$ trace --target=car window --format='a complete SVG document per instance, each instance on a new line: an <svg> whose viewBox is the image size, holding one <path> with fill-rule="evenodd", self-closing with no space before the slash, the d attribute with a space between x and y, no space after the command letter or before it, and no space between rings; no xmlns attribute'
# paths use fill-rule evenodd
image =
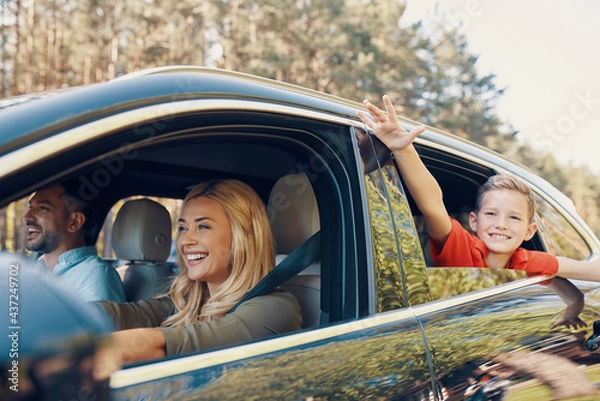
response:
<svg viewBox="0 0 600 401"><path fill-rule="evenodd" d="M394 224L391 216L385 180L380 171L378 158L374 151L373 140L368 134L356 131L357 141L361 156L368 210L369 214L373 256L373 270L376 293L376 312L383 312L405 307L404 278L399 266L400 258L399 244L395 233Z"/></svg>
<svg viewBox="0 0 600 401"><path fill-rule="evenodd" d="M438 182L442 190L446 207L450 216L458 221L469 231L468 217L474 206L477 190L495 171L469 160L464 159L453 153L420 145L416 147L423 161ZM414 223L416 227L426 263L427 268L427 278L431 299L442 299L457 295L491 287L516 280L525 277L525 273L520 271L498 269L478 268L459 269L453 268L433 267L428 236L423 216L418 209L408 194L409 201L414 215ZM420 285L420 278L415 285ZM419 302L426 302L425 297ZM534 247L535 243L527 246ZM408 285L413 285L412 280Z"/></svg>
<svg viewBox="0 0 600 401"><path fill-rule="evenodd" d="M28 206L29 196L26 196L9 204L2 208L0 208L0 250L21 253L26 253L25 244L25 231L23 222L23 218L27 210Z"/></svg>
<svg viewBox="0 0 600 401"><path fill-rule="evenodd" d="M538 231L542 238L548 252L557 256L563 256L578 260L582 260L590 257L591 251L587 243L562 214L554 207L540 196L536 195L536 206L538 226Z"/></svg>
<svg viewBox="0 0 600 401"><path fill-rule="evenodd" d="M358 181L354 177L351 185L344 163L355 163L354 150L347 137L348 127L311 120L286 117L280 122L280 115L230 113L224 120L221 114L170 118L169 125L159 125L150 119L149 128L142 124L106 135L94 142L83 141L68 157L56 157L51 169L36 168L22 187L35 189L35 182L47 182L48 178L80 180L86 201L105 226L95 240L99 255L107 259L116 259L110 240L112 224L122 201L135 194L143 194L153 199L182 198L197 183L208 179L235 178L248 183L267 204L271 189L277 180L286 175L304 172L309 176L318 199L319 210L324 209L322 224L323 242L331 245L321 261L322 273L322 301L323 323L357 317L357 292L359 288L356 277L357 253L366 254L352 242L358 240L353 234L353 194ZM7 223L2 225L3 249L24 250L23 240L19 238L20 228L14 228L13 221L21 221L27 198L2 210ZM68 176L61 168L63 160L69 160ZM171 207L171 215L178 215L178 207ZM21 190L16 184L10 191L15 192ZM173 134L166 139L161 136L166 133ZM322 146L328 142L334 146Z"/></svg>
<svg viewBox="0 0 600 401"><path fill-rule="evenodd" d="M110 240L114 223L119 211L127 201L148 198L165 206L171 212L172 222L176 221L181 203L180 199L197 183L209 179L236 178L250 184L267 206L272 189L280 179L289 176L292 187L291 197L305 186L298 183L297 174L304 174L310 179L321 217L322 249L320 269L307 269L302 279L293 284L307 295L303 301L293 289L287 287L297 298L303 312L303 319L308 321L305 312L312 306L316 318L315 326L347 321L358 316L358 291L364 291L364 284L345 277L356 277L357 254L368 254L355 241L365 242L360 233L355 233L356 216L363 213L351 195L359 194L358 179L355 174L350 178L345 174L355 168L354 149L347 136L337 139L337 146L331 144L341 131L348 134L348 128L330 125L319 130L289 130L292 118L284 117L287 132L279 128L268 131L266 119L261 115L258 127L251 126L246 129L239 120L234 132L230 125L233 118L226 118L227 127L223 130L216 124L210 133L187 130L183 138L173 137L155 144L150 140L140 145L128 143L124 138L128 133L119 132L118 140L108 136L100 144L95 158L85 162L74 161L69 174L85 183L95 183L93 194L86 200L105 221L96 241L98 252L105 259L117 259ZM107 148L110 155L119 154L120 147L131 146L129 157L111 165L103 155ZM14 222L15 210L26 210L27 198L9 205L8 212ZM288 221L287 232L296 233L301 222ZM279 205L285 210L288 206L288 199L280 199ZM232 343L222 347L235 347L241 343ZM282 348L288 347L283 342L274 346ZM83 152L78 149L74 156L79 156ZM140 363L151 366L155 361ZM348 281L356 288L353 292ZM123 373L131 366L124 366ZM163 193L174 197L163 197ZM100 176L107 178L100 182ZM410 313L407 318L412 321Z"/></svg>
<svg viewBox="0 0 600 401"><path fill-rule="evenodd" d="M377 311L382 312L399 308L429 300L429 294L424 260L408 202L397 173L389 159L389 151L381 147L381 143L371 136L359 133L358 141L362 158L371 224L373 243L375 281L377 301ZM411 285L407 285L407 276L411 277Z"/></svg>
<svg viewBox="0 0 600 401"><path fill-rule="evenodd" d="M28 253L25 247L25 230L23 222L23 218L28 209L29 195L11 203L0 209L0 250L21 253ZM131 196L116 202L107 214L98 237L96 244L99 255L105 259L115 259L115 255L111 243L111 232L113 223L116 216L123 203L129 200L144 198L143 196ZM154 200L166 207L169 211L172 217L177 215L181 204L181 200L169 198L151 197L150 199ZM172 218L173 230L175 230L175 222Z"/></svg>
<svg viewBox="0 0 600 401"><path fill-rule="evenodd" d="M469 231L468 214L473 210L477 189L490 176L497 172L469 160L462 159L456 155L423 146L416 146L424 162L439 183L444 195L444 201L451 217L457 220ZM536 221L538 225L538 231L532 240L526 242L522 246L527 249L546 251L552 254L581 260L589 257L591 251L583 237L578 233L561 212L542 197L536 193ZM476 269L429 268L428 275L431 294L434 299L441 299L460 294L494 286L519 279L526 276L523 272L499 269ZM426 261L428 267L432 267L429 243L423 218L417 208L412 204L415 221Z"/></svg>
<svg viewBox="0 0 600 401"><path fill-rule="evenodd" d="M401 272L406 277L405 282L406 297L408 306L416 305L431 300L428 279L425 267L425 261L422 248L419 239L419 235L411 212L406 194L403 187L397 170L393 165L389 164L381 168L382 181L385 183L391 207L394 224L395 232L398 239L401 257Z"/></svg>

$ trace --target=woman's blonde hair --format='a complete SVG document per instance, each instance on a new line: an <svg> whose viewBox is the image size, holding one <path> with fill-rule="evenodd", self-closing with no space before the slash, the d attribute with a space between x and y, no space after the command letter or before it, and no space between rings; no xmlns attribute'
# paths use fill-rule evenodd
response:
<svg viewBox="0 0 600 401"><path fill-rule="evenodd" d="M231 273L215 294L209 294L206 282L191 280L187 274L187 268L178 248L177 256L180 272L175 278L167 294L174 302L177 312L163 322L161 326L172 327L183 327L191 323L208 321L226 315L233 306L275 266L275 252L274 241L263 202L251 187L237 180L230 179L226 180L212 181L199 184L188 193L182 205L182 211L190 200L200 197L205 197L217 201L223 208L229 220L232 234L230 257Z"/></svg>
<svg viewBox="0 0 600 401"><path fill-rule="evenodd" d="M479 188L475 208L475 212L479 212L482 203L483 197L487 192L494 190L511 190L522 194L526 197L527 203L527 214L529 223L533 222L535 211L535 200L533 192L529 186L515 177L504 174L498 174L488 178L488 180Z"/></svg>

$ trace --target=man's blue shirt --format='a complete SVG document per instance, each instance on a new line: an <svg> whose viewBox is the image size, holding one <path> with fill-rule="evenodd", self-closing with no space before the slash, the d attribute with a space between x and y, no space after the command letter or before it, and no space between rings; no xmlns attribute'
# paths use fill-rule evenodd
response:
<svg viewBox="0 0 600 401"><path fill-rule="evenodd" d="M121 280L116 270L106 262L99 257L94 246L86 246L67 251L59 256L59 262L53 269L53 273L58 276L59 280L70 288L74 289L86 302L103 300L125 302L125 296Z"/></svg>

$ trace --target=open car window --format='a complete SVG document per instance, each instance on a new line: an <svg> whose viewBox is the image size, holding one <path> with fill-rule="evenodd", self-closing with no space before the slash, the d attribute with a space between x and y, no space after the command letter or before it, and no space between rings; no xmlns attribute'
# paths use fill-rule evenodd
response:
<svg viewBox="0 0 600 401"><path fill-rule="evenodd" d="M209 117L188 116L167 120L165 124L151 121L145 126L126 127L93 141L81 141L76 151L70 150L55 163L45 161L46 169L32 170L29 180L39 182L30 186L32 191L65 179L79 182L79 193L93 211L95 220L105 222L93 241L99 255L117 268L124 283L136 283L127 301L147 299L165 290L146 291L139 278L155 274L147 271L134 277L130 270L120 271L123 266L141 270L140 265L170 269L169 277L178 273L173 245L167 260L144 260L135 256L121 257L113 247L115 220L125 203L142 199L158 202L169 211L172 223L170 242L174 242L176 221L183 198L192 187L205 180L234 178L244 182L254 189L264 203L269 219L276 220L275 215L296 207L309 209L318 216L314 229L321 232L322 241L329 245L316 266L310 266L286 287L306 310L303 329L315 328L358 316L357 300L359 287L355 279L357 252L362 252L355 242L365 240L353 235L355 214L360 217L361 210L354 210L353 193L359 196L360 191L354 178L348 179L348 169L354 168L354 157L347 127L297 118L231 113L226 118L217 113ZM276 234L278 262L308 238L303 238L284 249L284 236L301 232L301 225L313 219L303 215L298 219L288 218ZM4 212L17 220L22 219L28 195L5 206ZM280 192L285 196L273 198L273 192L281 180L288 183L288 192ZM296 200L304 196L309 187L312 192L312 204L306 197L303 205L293 206ZM25 249L22 242L7 245L11 251ZM71 168L65 168L61 161L69 159ZM12 232L21 232L22 225L16 224Z"/></svg>
<svg viewBox="0 0 600 401"><path fill-rule="evenodd" d="M489 177L498 172L484 166L444 151L416 145L424 162L436 179L442 189L446 206L450 216L458 221L469 231L468 216L474 207L477 190ZM526 277L524 272L511 270L479 268L433 268L428 237L424 220L416 206L412 202L412 210L427 265L429 283L433 299L443 299L447 297L490 287ZM564 256L580 260L590 257L591 251L585 240L575 229L563 212L534 191L536 198L536 214L535 219L538 224L538 230L532 239L523 243L522 247L530 250L545 251L557 256Z"/></svg>
<svg viewBox="0 0 600 401"><path fill-rule="evenodd" d="M468 220L469 213L473 210L476 198L477 190L490 176L496 174L494 170L446 151L416 145L419 154L427 167L438 182L442 190L446 207L450 216L458 221L469 231ZM453 268L433 267L429 241L423 216L409 196L413 214L427 267L427 276L432 300L443 299L457 295L492 287L526 277L525 272L512 270L481 268ZM537 233L536 237L523 246L529 249L543 250Z"/></svg>
<svg viewBox="0 0 600 401"><path fill-rule="evenodd" d="M27 210L30 196L29 195L12 202L0 209L0 251L7 251L22 254L26 254L30 253L25 249L25 232L23 226L23 218Z"/></svg>

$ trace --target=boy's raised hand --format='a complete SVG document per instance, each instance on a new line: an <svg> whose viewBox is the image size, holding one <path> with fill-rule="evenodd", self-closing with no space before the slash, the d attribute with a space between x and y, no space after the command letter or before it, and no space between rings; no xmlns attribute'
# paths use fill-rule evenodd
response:
<svg viewBox="0 0 600 401"><path fill-rule="evenodd" d="M398 151L403 149L410 145L418 135L425 131L425 127L421 125L415 127L408 133L398 121L394 107L389 97L384 94L383 101L387 114L365 99L363 103L371 115L372 119L367 116L362 112L358 110L357 115L373 132L391 151Z"/></svg>

